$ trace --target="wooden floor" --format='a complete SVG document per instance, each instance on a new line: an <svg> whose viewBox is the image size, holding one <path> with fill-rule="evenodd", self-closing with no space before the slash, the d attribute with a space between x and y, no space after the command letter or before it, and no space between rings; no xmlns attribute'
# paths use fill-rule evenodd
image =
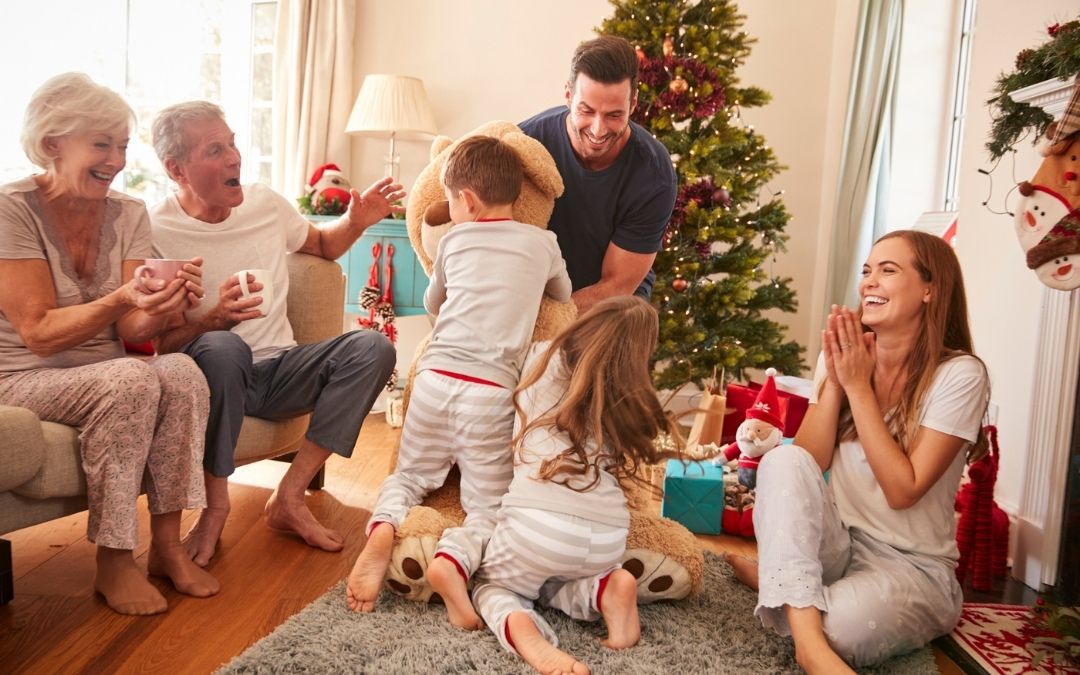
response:
<svg viewBox="0 0 1080 675"><path fill-rule="evenodd" d="M166 581L153 580L169 601L169 612L153 617L125 617L112 612L92 590L94 547L85 538L86 514L80 514L4 535L14 547L15 600L0 609L0 673L210 673L265 635L343 578L363 546L363 528L388 467L390 450L395 446L400 432L387 426L378 414L367 420L352 459L330 458L325 489L309 496L309 503L317 518L346 535L346 548L338 554L313 550L297 539L271 531L262 520L262 507L287 466L273 460L240 468L230 486L233 509L219 553L209 568L222 584L222 593L210 599L197 599L177 594ZM699 536L705 549L755 555L754 541L723 536ZM936 654L943 673L960 673L944 656ZM148 523L144 504L140 540L149 541ZM139 563L145 565L145 546L136 551ZM186 513L184 531L194 515Z"/></svg>

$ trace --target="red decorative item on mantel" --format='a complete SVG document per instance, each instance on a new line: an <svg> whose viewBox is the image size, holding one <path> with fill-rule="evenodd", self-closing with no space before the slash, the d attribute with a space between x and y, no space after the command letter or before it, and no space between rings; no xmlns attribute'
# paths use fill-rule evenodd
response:
<svg viewBox="0 0 1080 675"><path fill-rule="evenodd" d="M955 507L960 514L957 530L957 542L960 555L956 573L958 581L962 584L970 571L972 577L971 586L974 590L991 591L993 578L1002 578L1006 575L1009 523L1007 514L994 503L993 495L1000 458L996 426L989 425L984 428L991 451L968 467L968 482L962 486L956 498Z"/></svg>

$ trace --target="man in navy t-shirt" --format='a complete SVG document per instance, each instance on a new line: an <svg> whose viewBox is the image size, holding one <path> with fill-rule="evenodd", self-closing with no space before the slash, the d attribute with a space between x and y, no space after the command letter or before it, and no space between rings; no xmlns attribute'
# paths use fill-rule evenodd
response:
<svg viewBox="0 0 1080 675"><path fill-rule="evenodd" d="M518 125L528 135L540 141L553 156L564 181L565 193L556 201L549 228L556 233L574 289L573 299L580 312L607 296L636 294L649 298L655 276L651 268L677 195L675 174L668 151L645 128L629 120L637 101L638 59L631 45L624 39L606 35L581 44L573 55L570 78L565 87L566 104L540 113Z"/></svg>

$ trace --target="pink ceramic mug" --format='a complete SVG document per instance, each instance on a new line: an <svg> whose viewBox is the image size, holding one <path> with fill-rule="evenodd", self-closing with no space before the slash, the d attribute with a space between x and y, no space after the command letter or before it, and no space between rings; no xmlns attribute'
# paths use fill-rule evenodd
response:
<svg viewBox="0 0 1080 675"><path fill-rule="evenodd" d="M185 260L165 259L146 259L144 264L139 266L134 273L136 287L143 293L152 293L158 291L174 279L177 275L189 261ZM152 290L147 284L148 279L157 279L163 282L161 287Z"/></svg>

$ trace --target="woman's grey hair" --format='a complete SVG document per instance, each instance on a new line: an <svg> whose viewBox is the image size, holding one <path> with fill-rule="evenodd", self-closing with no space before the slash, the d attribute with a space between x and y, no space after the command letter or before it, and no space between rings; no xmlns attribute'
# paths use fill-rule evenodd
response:
<svg viewBox="0 0 1080 675"><path fill-rule="evenodd" d="M152 141L155 152L162 163L171 158L180 161L186 161L190 153L189 140L186 133L186 127L190 122L216 119L225 120L224 112L220 106L207 101L189 101L168 106L159 112L152 125Z"/></svg>
<svg viewBox="0 0 1080 675"><path fill-rule="evenodd" d="M41 168L48 169L53 165L53 159L47 152L44 144L47 139L77 133L110 132L122 127L129 131L135 127L136 114L119 94L106 87L96 83L83 73L69 72L52 77L39 87L32 96L26 108L21 138L23 149L30 161Z"/></svg>

